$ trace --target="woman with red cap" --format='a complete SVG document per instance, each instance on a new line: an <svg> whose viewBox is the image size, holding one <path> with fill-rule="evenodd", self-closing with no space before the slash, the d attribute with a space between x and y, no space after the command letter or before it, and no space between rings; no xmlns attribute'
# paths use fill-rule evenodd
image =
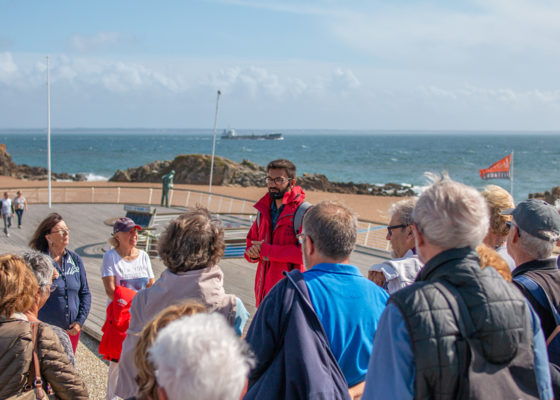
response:
<svg viewBox="0 0 560 400"><path fill-rule="evenodd" d="M101 275L106 293L109 299L108 312L108 317L118 314L118 325L113 321L108 321L112 327L118 326L125 330L121 335L113 330L104 329L103 344L117 342L122 345L130 316L128 311L133 294L130 294L131 290L136 291L152 286L155 281L150 259L146 252L137 248L138 232L142 228L131 219L124 217L119 219L114 223L112 236L109 241L113 248L104 254L101 270ZM120 354L120 349L113 349L109 352L103 351L110 359L107 392L107 399L114 399L114 388L118 375L118 358L112 358L114 354ZM111 301L118 302L120 307L114 307ZM100 352L106 347L100 345ZM121 310L115 314L115 308ZM125 303L127 307L122 307Z"/></svg>

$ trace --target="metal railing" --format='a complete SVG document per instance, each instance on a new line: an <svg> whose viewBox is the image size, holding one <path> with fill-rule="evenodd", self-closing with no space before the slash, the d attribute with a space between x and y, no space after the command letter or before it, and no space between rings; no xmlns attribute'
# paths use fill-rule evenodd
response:
<svg viewBox="0 0 560 400"><path fill-rule="evenodd" d="M51 195L52 203L80 203L103 204L132 204L159 205L162 193L161 188L155 187L147 187L104 185L81 186L73 185L58 185L51 188ZM177 188L169 191L169 205L173 207L192 207L199 205L206 207L213 213L238 215L250 218L256 213L252 207L255 201L233 196L214 194L198 190ZM386 238L385 224L379 222L360 220L358 228L358 245L382 251L388 251L390 246ZM22 190L29 204L48 203L48 189L44 187L26 187ZM0 192L8 191L14 193L19 188L5 187L0 188Z"/></svg>

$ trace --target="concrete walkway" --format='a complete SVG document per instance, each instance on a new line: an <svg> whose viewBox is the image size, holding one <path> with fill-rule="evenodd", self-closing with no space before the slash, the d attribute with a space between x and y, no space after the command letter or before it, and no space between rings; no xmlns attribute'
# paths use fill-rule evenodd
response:
<svg viewBox="0 0 560 400"><path fill-rule="evenodd" d="M46 204L32 204L24 215L22 229L17 229L17 220L15 214L9 237L0 232L0 253L14 252L19 253L28 248L28 243L38 224L52 211L61 214L70 229L70 241L69 248L81 256L85 266L92 295L92 305L90 313L84 327L85 332L99 340L101 336L101 328L104 322L107 301L100 275L100 269L104 251L110 247L107 242L112 232L111 220L126 215L122 204L54 204L50 210ZM249 263L244 259L226 259L219 262L224 274L224 280L226 292L234 294L241 298L252 316L255 311L255 304L253 290L256 265ZM375 252L357 249L353 254L351 260L365 275L369 266L387 258L389 254L382 252ZM152 264L156 280L165 268L159 258L152 258ZM181 213L185 209L177 208L164 208L156 207L159 213ZM158 222L157 231L162 231L166 222L173 217L169 214L168 218L161 218Z"/></svg>

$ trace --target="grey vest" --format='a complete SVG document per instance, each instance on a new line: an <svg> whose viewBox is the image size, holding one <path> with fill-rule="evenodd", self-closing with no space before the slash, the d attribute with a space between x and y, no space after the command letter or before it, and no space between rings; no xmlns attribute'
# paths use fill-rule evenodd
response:
<svg viewBox="0 0 560 400"><path fill-rule="evenodd" d="M466 304L476 332L475 336L485 360L497 364L508 363L517 355L518 351L526 352L528 357L533 358L532 347L532 331L527 306L523 297L513 284L507 282L492 268L480 269L477 253L469 248L446 250L430 260L419 273L415 284L397 292L388 300L398 307L406 323L410 337L415 363L415 399L455 399L465 367L464 362L467 356L467 348L464 341L458 339L460 332L447 300L433 283L435 281L444 281L456 288ZM520 342L529 346L520 346Z"/></svg>

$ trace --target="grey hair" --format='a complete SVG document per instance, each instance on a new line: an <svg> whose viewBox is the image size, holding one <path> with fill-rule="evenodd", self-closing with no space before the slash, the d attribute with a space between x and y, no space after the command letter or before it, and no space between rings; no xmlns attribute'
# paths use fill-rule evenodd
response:
<svg viewBox="0 0 560 400"><path fill-rule="evenodd" d="M552 254L555 247L555 241L549 241L541 239L532 235L518 227L515 223L514 225L519 229L519 233L520 245L521 249L528 254L534 259L545 259L551 257ZM546 232L540 232L543 234Z"/></svg>
<svg viewBox="0 0 560 400"><path fill-rule="evenodd" d="M392 216L397 215L400 224L408 225L412 225L414 221L412 215L415 206L417 202L418 198L412 197L413 198L408 198L397 202L392 205L390 211Z"/></svg>
<svg viewBox="0 0 560 400"><path fill-rule="evenodd" d="M322 254L334 260L343 260L352 254L357 238L357 217L350 209L338 202L332 201L323 201L310 208L304 217L303 226L304 233L310 237L318 251Z"/></svg>
<svg viewBox="0 0 560 400"><path fill-rule="evenodd" d="M428 242L443 249L459 248L464 247L476 248L482 241L487 233L489 225L489 213L487 205L482 195L474 188L453 180L444 172L442 175L426 174L434 183L422 193L414 209L413 216L415 223Z"/></svg>
<svg viewBox="0 0 560 400"><path fill-rule="evenodd" d="M191 398L195 392L197 398L207 400L236 400L240 398L245 382L250 370L254 365L254 359L246 343L238 337L222 315L215 313L211 314L202 313L183 317L170 323L159 332L153 344L148 351L148 359L154 366L155 374L158 385L165 389L169 399L180 399Z"/></svg>
<svg viewBox="0 0 560 400"><path fill-rule="evenodd" d="M26 263L30 268L33 272L41 288L50 287L52 278L54 272L54 268L52 260L50 257L38 251L33 250L29 250L24 252L22 256Z"/></svg>

